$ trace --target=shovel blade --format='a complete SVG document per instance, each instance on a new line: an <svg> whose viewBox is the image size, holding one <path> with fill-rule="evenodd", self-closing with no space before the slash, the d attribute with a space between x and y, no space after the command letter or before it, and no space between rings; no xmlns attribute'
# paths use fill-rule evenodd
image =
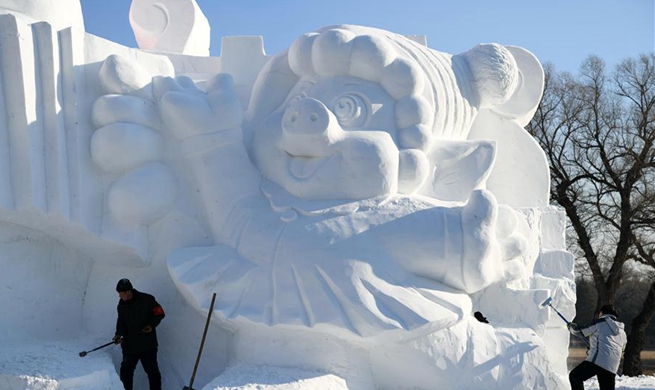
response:
<svg viewBox="0 0 655 390"><path fill-rule="evenodd" d="M182 390L196 390L192 388L187 386L184 386Z"/></svg>
<svg viewBox="0 0 655 390"><path fill-rule="evenodd" d="M87 354L87 352L80 352L79 355L81 357L85 357Z"/></svg>
<svg viewBox="0 0 655 390"><path fill-rule="evenodd" d="M550 297L546 299L541 305L543 307L549 306L550 305L552 301L552 297Z"/></svg>

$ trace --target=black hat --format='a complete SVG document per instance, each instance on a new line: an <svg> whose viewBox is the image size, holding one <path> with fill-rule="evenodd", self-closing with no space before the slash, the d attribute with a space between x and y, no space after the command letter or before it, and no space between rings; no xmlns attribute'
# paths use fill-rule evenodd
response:
<svg viewBox="0 0 655 390"><path fill-rule="evenodd" d="M618 316L618 314L616 310L613 305L609 304L611 305L605 305L600 308L599 312L601 312L604 314L602 315L607 315Z"/></svg>
<svg viewBox="0 0 655 390"><path fill-rule="evenodd" d="M133 287L129 279L125 278L122 279L117 282L116 290L117 292L121 292L132 291Z"/></svg>

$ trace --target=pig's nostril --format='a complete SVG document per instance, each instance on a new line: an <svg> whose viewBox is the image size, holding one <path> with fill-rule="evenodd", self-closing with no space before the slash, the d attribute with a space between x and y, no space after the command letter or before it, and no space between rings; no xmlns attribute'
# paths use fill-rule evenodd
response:
<svg viewBox="0 0 655 390"><path fill-rule="evenodd" d="M310 116L310 119L312 122L316 122L318 118L318 115L316 113L312 113Z"/></svg>
<svg viewBox="0 0 655 390"><path fill-rule="evenodd" d="M292 115L290 119L292 121L290 122L294 122L298 119L298 115L296 114L295 114L293 115Z"/></svg>

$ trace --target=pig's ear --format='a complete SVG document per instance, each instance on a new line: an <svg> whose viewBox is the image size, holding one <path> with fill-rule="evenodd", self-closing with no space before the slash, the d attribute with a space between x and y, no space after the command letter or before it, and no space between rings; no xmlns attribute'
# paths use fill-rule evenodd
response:
<svg viewBox="0 0 655 390"><path fill-rule="evenodd" d="M490 173L494 163L496 150L494 141L479 140L469 141L451 141L441 140L435 144L427 155L430 168L426 181L419 190L419 194L446 201L465 201L473 189L484 188L486 180Z"/></svg>

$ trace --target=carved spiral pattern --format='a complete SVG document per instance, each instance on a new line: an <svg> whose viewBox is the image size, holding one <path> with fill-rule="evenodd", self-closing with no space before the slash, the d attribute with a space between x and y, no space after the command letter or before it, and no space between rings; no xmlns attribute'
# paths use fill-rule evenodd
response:
<svg viewBox="0 0 655 390"><path fill-rule="evenodd" d="M348 128L356 128L365 126L368 119L368 115L369 111L367 103L362 96L354 94L350 94L339 97L335 102L332 110L339 122L341 126Z"/></svg>
<svg viewBox="0 0 655 390"><path fill-rule="evenodd" d="M154 39L162 35L171 23L171 15L167 5L160 2L154 2L151 0L143 0L139 1L134 1L132 4L130 15L133 28L138 28L141 33L149 35L150 36L144 38Z"/></svg>

